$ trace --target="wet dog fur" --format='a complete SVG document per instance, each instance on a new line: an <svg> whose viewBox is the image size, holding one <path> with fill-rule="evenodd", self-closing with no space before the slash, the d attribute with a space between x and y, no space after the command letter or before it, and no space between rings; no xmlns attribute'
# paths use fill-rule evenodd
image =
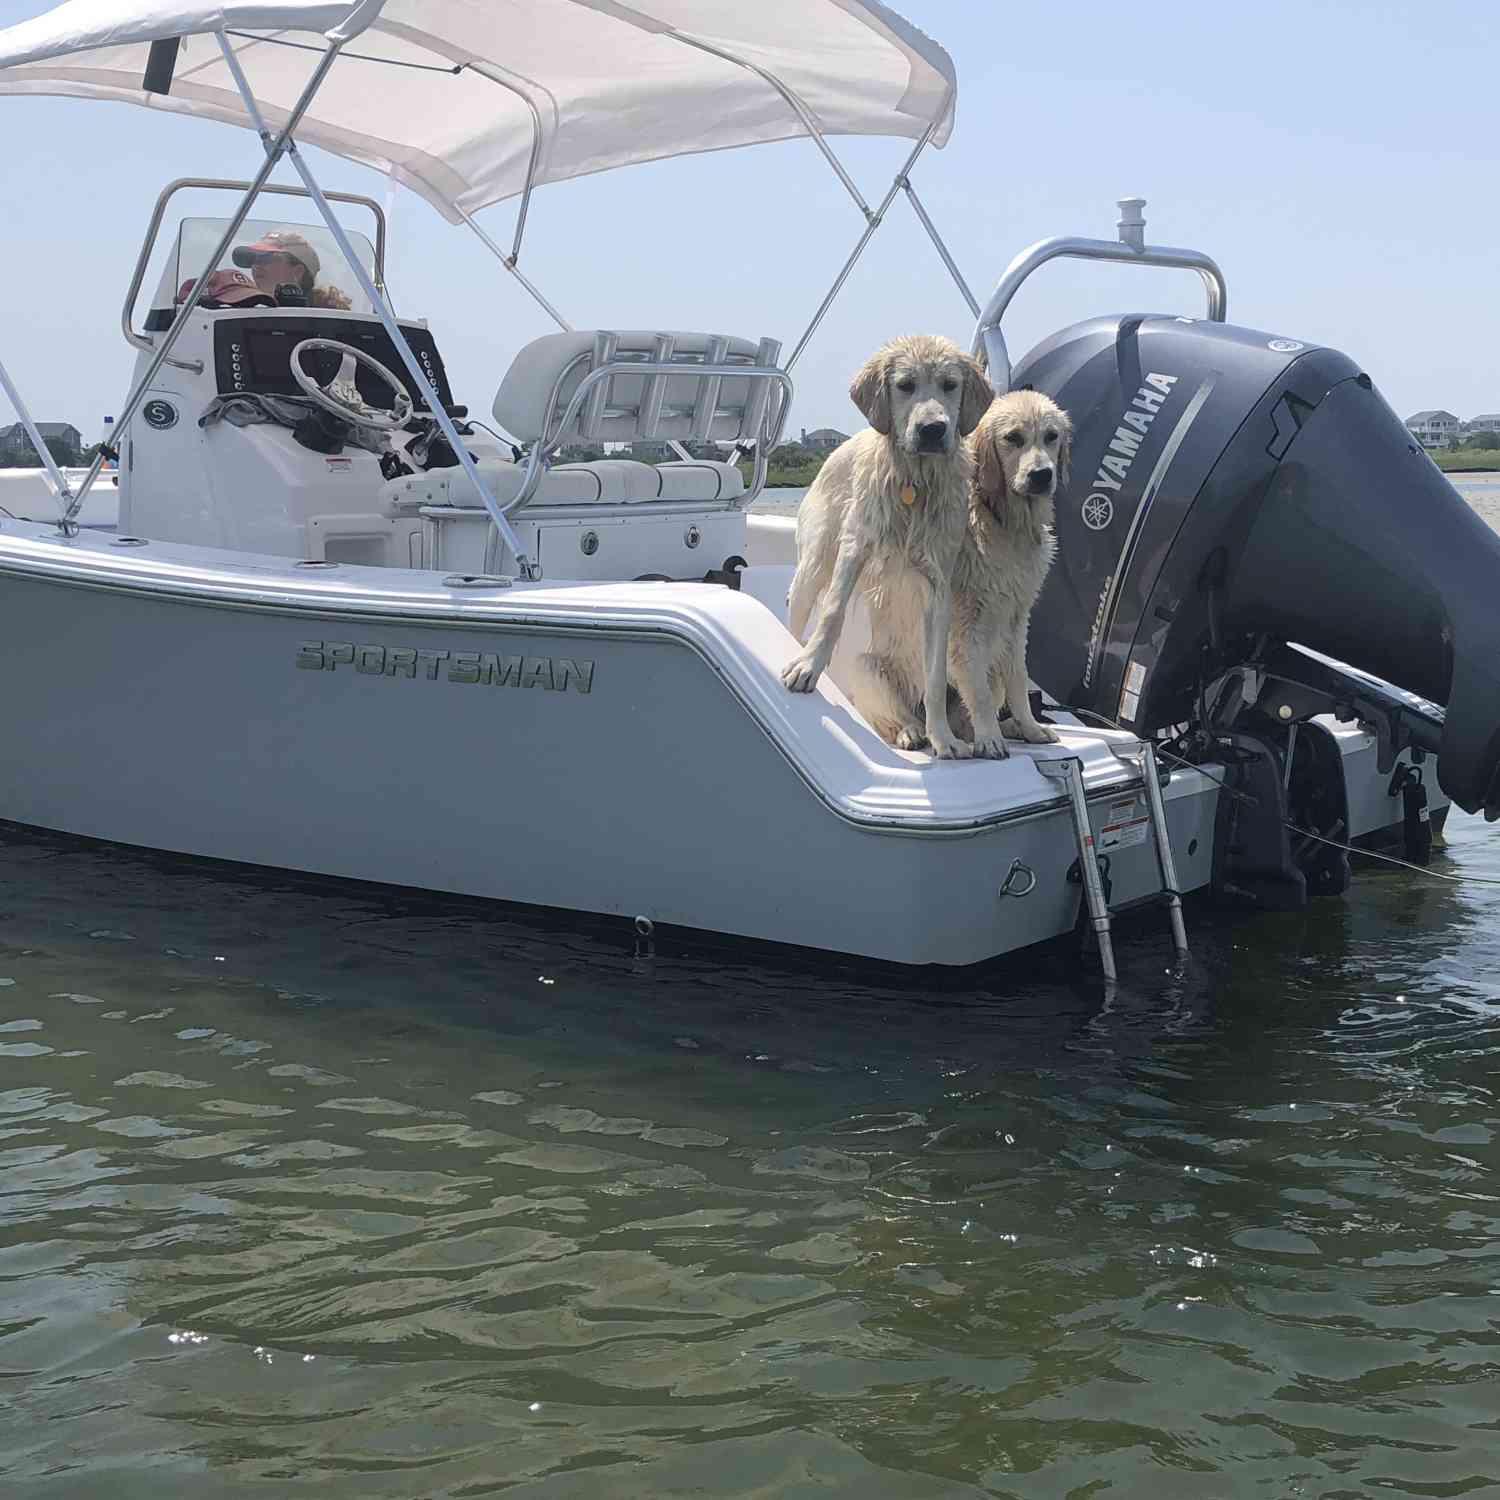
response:
<svg viewBox="0 0 1500 1500"><path fill-rule="evenodd" d="M996 398L967 441L974 463L968 523L955 570L948 670L961 705L955 731L973 740L976 756L1005 756L1005 737L1041 744L1057 741L1057 733L1037 721L1030 706L1026 658L1030 616L1056 552L1053 524L1055 497L1068 480L1072 432L1070 418L1047 395L1023 389ZM1001 703L1007 717L1000 723Z"/></svg>
<svg viewBox="0 0 1500 1500"><path fill-rule="evenodd" d="M830 454L799 510L797 532L799 562L789 598L789 628L807 645L782 671L783 682L793 692L810 692L828 666L857 587L869 608L871 648L859 657L849 689L854 704L883 738L902 749L929 747L938 758L968 758L970 744L952 732L948 719L947 666L954 575L969 526L974 474L974 457L966 440L993 399L993 390L976 362L945 337L913 336L894 340L876 352L855 377L850 397L872 425Z"/></svg>

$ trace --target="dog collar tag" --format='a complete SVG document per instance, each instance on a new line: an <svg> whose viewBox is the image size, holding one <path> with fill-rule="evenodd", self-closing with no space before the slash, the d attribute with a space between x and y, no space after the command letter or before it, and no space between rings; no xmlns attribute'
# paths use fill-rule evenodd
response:
<svg viewBox="0 0 1500 1500"><path fill-rule="evenodd" d="M915 487L910 484L902 486L899 492L900 498L903 504L907 506L913 506L917 496Z"/></svg>

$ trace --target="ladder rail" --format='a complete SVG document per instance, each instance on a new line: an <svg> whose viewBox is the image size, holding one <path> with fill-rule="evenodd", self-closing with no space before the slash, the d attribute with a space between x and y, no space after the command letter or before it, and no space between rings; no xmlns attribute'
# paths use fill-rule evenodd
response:
<svg viewBox="0 0 1500 1500"><path fill-rule="evenodd" d="M1145 787L1148 810L1164 892L1167 898L1174 948L1180 957L1188 956L1188 948L1180 887L1177 878L1153 744L1147 740L1142 740L1139 761Z"/></svg>
<svg viewBox="0 0 1500 1500"><path fill-rule="evenodd" d="M1105 888L1084 785L1082 760L1075 756L1037 758L1034 762L1039 773L1060 784L1066 796L1078 850L1078 868L1089 919L1097 941L1105 981L1116 982L1117 972L1112 933L1112 911ZM1161 884L1159 894L1167 905L1174 948L1180 959L1189 955L1182 899L1175 866L1154 744L1142 740L1133 760L1126 752L1115 751L1122 763L1139 768L1143 783L1148 817Z"/></svg>
<svg viewBox="0 0 1500 1500"><path fill-rule="evenodd" d="M1078 861L1083 892L1098 945L1104 977L1109 984L1117 981L1117 971L1112 940L1110 912L1099 867L1097 850L1084 787L1081 760L1075 756L1035 759L1036 769L1050 779L1060 782L1066 792L1078 849Z"/></svg>

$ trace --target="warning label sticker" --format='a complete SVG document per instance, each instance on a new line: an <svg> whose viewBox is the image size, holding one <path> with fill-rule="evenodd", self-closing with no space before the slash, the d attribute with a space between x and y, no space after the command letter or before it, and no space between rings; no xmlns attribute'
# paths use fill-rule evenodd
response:
<svg viewBox="0 0 1500 1500"><path fill-rule="evenodd" d="M1145 669L1143 665L1134 661L1128 662L1118 706L1118 716L1121 721L1129 723L1135 721L1138 711L1141 692L1145 679Z"/></svg>
<svg viewBox="0 0 1500 1500"><path fill-rule="evenodd" d="M1111 803L1107 809L1105 821L1100 830L1097 846L1101 851L1131 847L1145 842L1149 835L1149 819L1138 797Z"/></svg>

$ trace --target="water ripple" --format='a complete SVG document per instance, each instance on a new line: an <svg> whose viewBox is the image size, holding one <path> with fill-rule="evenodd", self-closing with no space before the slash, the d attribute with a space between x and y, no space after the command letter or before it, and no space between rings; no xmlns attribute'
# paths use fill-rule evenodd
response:
<svg viewBox="0 0 1500 1500"><path fill-rule="evenodd" d="M974 1496L1477 1495L1500 1487L1500 1195L1497 1178L1500 901L1376 874L1311 912L1230 919L1194 911L1195 961L1182 979L1151 932L1123 945L1129 983L1108 1004L1055 952L926 994L920 977L815 973L711 953L636 958L627 940L485 908L221 872L11 833L0 848L7 897L0 940L0 1255L0 1411L12 1415L2 1452L14 1493L44 1497L234 1492L253 1483L278 1496L842 1496L942 1500ZM1448 869L1500 866L1478 826L1456 822Z"/></svg>

